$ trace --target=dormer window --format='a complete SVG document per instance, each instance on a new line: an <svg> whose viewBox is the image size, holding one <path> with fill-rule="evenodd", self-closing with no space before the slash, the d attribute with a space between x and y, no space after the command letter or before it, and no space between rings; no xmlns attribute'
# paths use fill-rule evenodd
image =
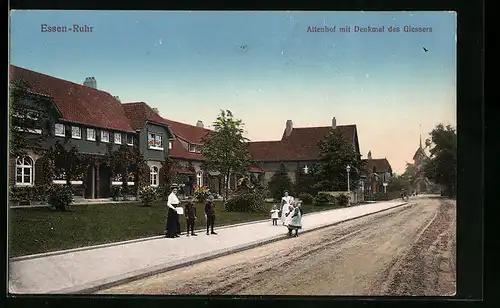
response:
<svg viewBox="0 0 500 308"><path fill-rule="evenodd" d="M154 133L148 133L148 147L149 149L158 150L163 150L162 135Z"/></svg>
<svg viewBox="0 0 500 308"><path fill-rule="evenodd" d="M196 152L196 146L192 144L189 144L189 152L194 153Z"/></svg>
<svg viewBox="0 0 500 308"><path fill-rule="evenodd" d="M170 151L173 147L173 141L169 141L168 148Z"/></svg>
<svg viewBox="0 0 500 308"><path fill-rule="evenodd" d="M102 130L101 133L101 141L104 142L108 143L110 138L110 134L109 131L106 131Z"/></svg>
<svg viewBox="0 0 500 308"><path fill-rule="evenodd" d="M64 124L58 123L56 123L55 126L55 136L61 137L65 137L65 128Z"/></svg>
<svg viewBox="0 0 500 308"><path fill-rule="evenodd" d="M114 143L117 144L121 144L122 142L122 137L121 133L114 133Z"/></svg>
<svg viewBox="0 0 500 308"><path fill-rule="evenodd" d="M81 139L81 128L76 126L72 126L71 129L71 137L74 139Z"/></svg>

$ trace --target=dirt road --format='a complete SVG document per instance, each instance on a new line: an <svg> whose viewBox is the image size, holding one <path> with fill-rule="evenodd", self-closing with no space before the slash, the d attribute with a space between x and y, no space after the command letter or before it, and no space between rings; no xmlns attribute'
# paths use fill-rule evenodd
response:
<svg viewBox="0 0 500 308"><path fill-rule="evenodd" d="M427 197L413 197L409 205L299 236L260 247L147 278L98 292L102 294L188 294L211 295L399 295L430 296L451 295L455 293L455 251L456 209L454 201Z"/></svg>

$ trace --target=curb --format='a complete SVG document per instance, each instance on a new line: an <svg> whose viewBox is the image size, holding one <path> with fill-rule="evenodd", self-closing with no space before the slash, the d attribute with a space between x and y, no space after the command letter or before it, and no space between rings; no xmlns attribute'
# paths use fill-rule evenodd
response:
<svg viewBox="0 0 500 308"><path fill-rule="evenodd" d="M124 245L129 244L146 241L160 239L164 238L163 234L149 237L117 242L101 244L90 246L81 247L64 250L41 253L10 258L9 261L12 262L27 260L58 255L63 254L90 250L109 247L120 245ZM235 224L223 225L215 229L222 230L245 225L261 223L270 221L266 219L264 220L252 221ZM329 210L318 211L310 213L305 214L304 216L316 214L324 212L339 210L337 209L333 209ZM205 231L205 228L196 230L194 231L198 233Z"/></svg>
<svg viewBox="0 0 500 308"><path fill-rule="evenodd" d="M141 270L128 273L122 275L100 280L77 287L66 288L55 291L49 292L49 294L65 294L70 293L85 294L89 294L123 284L151 276L163 273L184 267L207 261L251 249L281 240L289 238L287 234L275 236L266 240L256 241L246 244L216 252L212 252L192 257L188 261L172 265L170 263L164 264ZM358 219L404 206L410 204L408 201L395 206L367 214L328 224L323 225L309 229L303 230L302 234L315 231Z"/></svg>

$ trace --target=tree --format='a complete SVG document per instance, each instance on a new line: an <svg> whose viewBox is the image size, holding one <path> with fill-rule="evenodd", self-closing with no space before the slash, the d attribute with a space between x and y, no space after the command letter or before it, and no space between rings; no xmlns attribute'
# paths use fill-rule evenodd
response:
<svg viewBox="0 0 500 308"><path fill-rule="evenodd" d="M424 172L427 178L431 179L436 183L443 185L446 189L447 195L450 197L455 197L457 161L457 137L455 129L449 125L438 124L432 131L430 134L431 137L428 143L430 144L430 157L424 166Z"/></svg>
<svg viewBox="0 0 500 308"><path fill-rule="evenodd" d="M170 192L170 186L178 181L178 174L176 170L175 169L179 166L178 162L174 161L168 154L165 157L165 159L162 163L161 173L160 176L162 177L163 187L163 192L162 190L163 197L167 197Z"/></svg>
<svg viewBox="0 0 500 308"><path fill-rule="evenodd" d="M25 131L28 129L41 129L45 127L49 116L48 105L44 105L32 95L29 94L28 85L24 80L20 79L14 81L10 89L10 103L9 114L10 118L9 137L9 152L16 157L26 155L27 150L35 151L41 147L41 143L46 139L47 133L37 134L30 134ZM23 103L28 99L33 100L33 105L29 106Z"/></svg>
<svg viewBox="0 0 500 308"><path fill-rule="evenodd" d="M248 150L248 139L243 136L244 130L244 125L241 119L235 119L231 111L227 110L222 110L213 125L213 131L203 138L203 145L202 150L205 160L205 165L208 170L218 171L222 174L222 178L225 189L224 200L228 200L229 192L228 181L232 175L241 174L245 174L250 166L250 156Z"/></svg>
<svg viewBox="0 0 500 308"><path fill-rule="evenodd" d="M401 191L401 189L403 189L408 192L409 191L411 191L412 184L413 182L405 175L404 174L400 175L393 174L393 175L389 180L387 188L387 192L394 192Z"/></svg>
<svg viewBox="0 0 500 308"><path fill-rule="evenodd" d="M320 159L317 165L314 173L316 181L315 188L321 191L336 191L347 190L347 175L346 166L350 165L349 181L350 179L350 189L356 189L359 185L359 180L364 170L364 163L361 159L361 155L355 150L351 141L346 140L340 132L336 129L332 129L326 138L319 143L320 153Z"/></svg>
<svg viewBox="0 0 500 308"><path fill-rule="evenodd" d="M272 197L276 200L280 200L283 195L285 191L289 191L290 193L293 186L293 184L286 170L284 163L280 163L278 170L274 173L268 185L268 189Z"/></svg>
<svg viewBox="0 0 500 308"><path fill-rule="evenodd" d="M316 195L318 191L316 187L315 188L316 181L314 173L314 166L311 166L306 175L303 169L299 167L296 172L295 190L294 188L294 190L297 195L301 193L307 193L312 195Z"/></svg>

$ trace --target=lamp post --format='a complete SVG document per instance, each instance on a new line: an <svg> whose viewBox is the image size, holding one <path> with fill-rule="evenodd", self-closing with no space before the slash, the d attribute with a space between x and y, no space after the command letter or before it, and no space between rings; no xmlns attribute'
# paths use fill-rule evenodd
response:
<svg viewBox="0 0 500 308"><path fill-rule="evenodd" d="M385 195L387 193L386 189L388 185L387 181L386 183L385 181L383 184L384 190Z"/></svg>
<svg viewBox="0 0 500 308"><path fill-rule="evenodd" d="M347 191L350 192L350 171L351 167L348 165L346 166L347 176Z"/></svg>

